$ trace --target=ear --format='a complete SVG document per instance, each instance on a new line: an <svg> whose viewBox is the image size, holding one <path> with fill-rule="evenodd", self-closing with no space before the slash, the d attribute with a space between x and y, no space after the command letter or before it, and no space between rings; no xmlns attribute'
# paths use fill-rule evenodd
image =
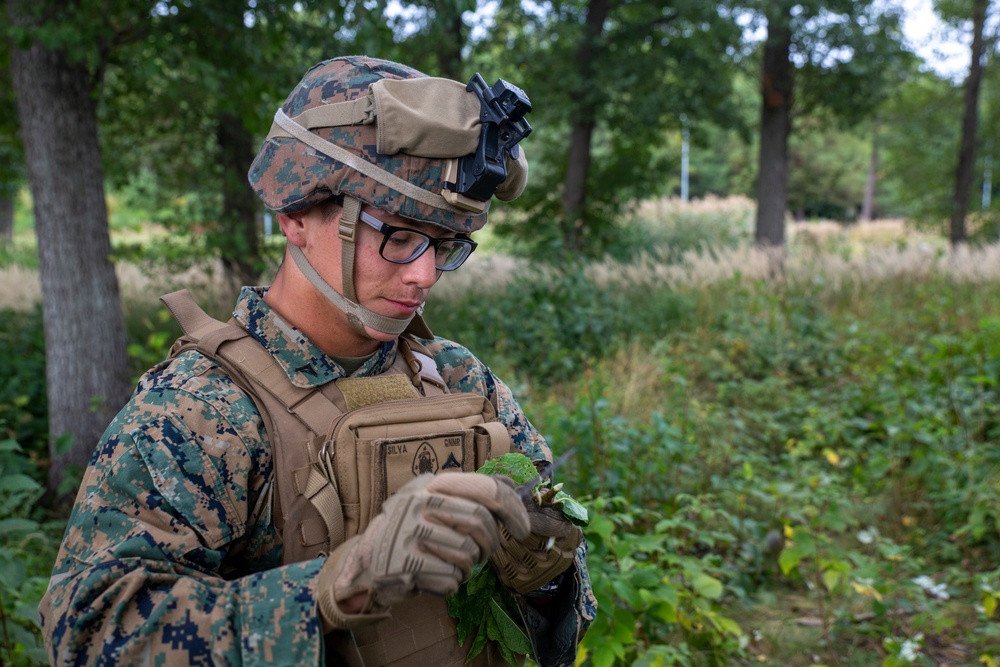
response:
<svg viewBox="0 0 1000 667"><path fill-rule="evenodd" d="M303 219L303 212L299 211L291 214L279 213L277 217L282 232L288 241L299 247L303 247L306 241L305 232L305 225Z"/></svg>

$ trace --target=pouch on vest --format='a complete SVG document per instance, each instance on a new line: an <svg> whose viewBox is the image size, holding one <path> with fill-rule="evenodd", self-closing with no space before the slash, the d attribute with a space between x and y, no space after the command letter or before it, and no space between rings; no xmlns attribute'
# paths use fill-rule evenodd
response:
<svg viewBox="0 0 1000 667"><path fill-rule="evenodd" d="M489 400L479 394L448 394L433 397L377 403L348 412L333 421L320 451L320 459L328 478L335 480L344 514L345 539L363 531L388 497L409 481L426 472L435 474L452 471L473 472L487 460L511 451L511 443L507 429L495 419L495 411Z"/></svg>

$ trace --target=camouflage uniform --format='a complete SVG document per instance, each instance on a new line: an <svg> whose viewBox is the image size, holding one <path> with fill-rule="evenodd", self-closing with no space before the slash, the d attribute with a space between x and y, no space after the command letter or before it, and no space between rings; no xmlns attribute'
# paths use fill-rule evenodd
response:
<svg viewBox="0 0 1000 667"><path fill-rule="evenodd" d="M314 588L323 558L281 566L282 547L271 518L272 451L260 417L252 401L210 360L196 352L186 352L149 370L139 381L135 394L106 430L84 477L40 616L53 664L140 664L163 665L320 664L324 650ZM344 371L294 328L281 321L262 299L263 289L244 288L233 316L277 359L295 385L308 388L343 377ZM464 347L438 338L425 342L451 391L476 392L496 400L515 447L534 459L552 459L548 446L526 419L509 389ZM584 632L596 610L585 565L586 543L577 550L576 576L579 585L575 608L564 621ZM396 342L384 344L353 376L375 376L392 364Z"/></svg>

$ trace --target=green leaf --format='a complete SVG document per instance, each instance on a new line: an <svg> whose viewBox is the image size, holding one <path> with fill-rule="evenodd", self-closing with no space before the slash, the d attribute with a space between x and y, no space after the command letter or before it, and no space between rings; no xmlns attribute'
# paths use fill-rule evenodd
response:
<svg viewBox="0 0 1000 667"><path fill-rule="evenodd" d="M724 632L737 637L741 636L744 633L738 623L727 617L721 616L716 616L714 620L717 626Z"/></svg>
<svg viewBox="0 0 1000 667"><path fill-rule="evenodd" d="M490 604L490 611L497 625L499 633L498 641L504 646L516 653L528 655L532 650L526 633L520 626L507 612L494 597Z"/></svg>
<svg viewBox="0 0 1000 667"><path fill-rule="evenodd" d="M36 492L42 490L41 485L29 476L22 474L12 474L0 477L0 492L14 493L23 492Z"/></svg>
<svg viewBox="0 0 1000 667"><path fill-rule="evenodd" d="M595 667L609 667L614 663L615 657L615 651L611 641L607 641L601 643L595 647L592 655L592 659Z"/></svg>
<svg viewBox="0 0 1000 667"><path fill-rule="evenodd" d="M529 457L517 452L511 452L500 457L486 461L477 472L488 475L502 475L510 478L518 485L526 484L539 474Z"/></svg>
<svg viewBox="0 0 1000 667"><path fill-rule="evenodd" d="M828 591L834 591L844 576L841 572L832 569L824 572L823 575L823 581L824 585Z"/></svg>
<svg viewBox="0 0 1000 667"><path fill-rule="evenodd" d="M779 557L779 565L783 573L787 576L792 570L796 568L803 558L802 550L794 547L787 548L782 551Z"/></svg>
<svg viewBox="0 0 1000 667"><path fill-rule="evenodd" d="M723 585L721 581L702 572L696 572L689 576L688 579L693 589L701 596L710 599L717 599L722 596L723 590Z"/></svg>
<svg viewBox="0 0 1000 667"><path fill-rule="evenodd" d="M487 638L486 622L484 621L481 626L478 627L477 633L473 641L468 654L465 660L469 661L480 653L481 653L486 644Z"/></svg>
<svg viewBox="0 0 1000 667"><path fill-rule="evenodd" d="M32 520L21 518L0 519L0 534L9 536L20 533L36 531L39 527L38 522Z"/></svg>
<svg viewBox="0 0 1000 667"><path fill-rule="evenodd" d="M586 508L568 494L561 490L554 495L553 504L559 504L564 515L571 523L583 527L589 525L589 514Z"/></svg>
<svg viewBox="0 0 1000 667"><path fill-rule="evenodd" d="M634 629L639 625L634 614L625 609L618 608L613 613L613 633L612 638L613 642L623 645L631 645L635 639Z"/></svg>
<svg viewBox="0 0 1000 667"><path fill-rule="evenodd" d="M21 452L23 451L19 444L16 440L10 439L6 439L4 440L0 440L0 453Z"/></svg>
<svg viewBox="0 0 1000 667"><path fill-rule="evenodd" d="M611 536L615 529L615 524L608 518L599 514L593 518L588 526L589 531L599 536L604 543L610 541Z"/></svg>
<svg viewBox="0 0 1000 667"><path fill-rule="evenodd" d="M678 618L676 606L670 602L661 600L659 604L654 608L653 613L661 620L668 623L676 623Z"/></svg>

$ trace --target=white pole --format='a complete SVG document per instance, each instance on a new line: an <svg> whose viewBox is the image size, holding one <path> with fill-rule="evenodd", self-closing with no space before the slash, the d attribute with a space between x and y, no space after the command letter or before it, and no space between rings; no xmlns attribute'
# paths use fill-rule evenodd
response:
<svg viewBox="0 0 1000 667"><path fill-rule="evenodd" d="M681 199L684 203L689 201L689 136L688 123L686 115L681 115L682 127L682 145L681 168Z"/></svg>

